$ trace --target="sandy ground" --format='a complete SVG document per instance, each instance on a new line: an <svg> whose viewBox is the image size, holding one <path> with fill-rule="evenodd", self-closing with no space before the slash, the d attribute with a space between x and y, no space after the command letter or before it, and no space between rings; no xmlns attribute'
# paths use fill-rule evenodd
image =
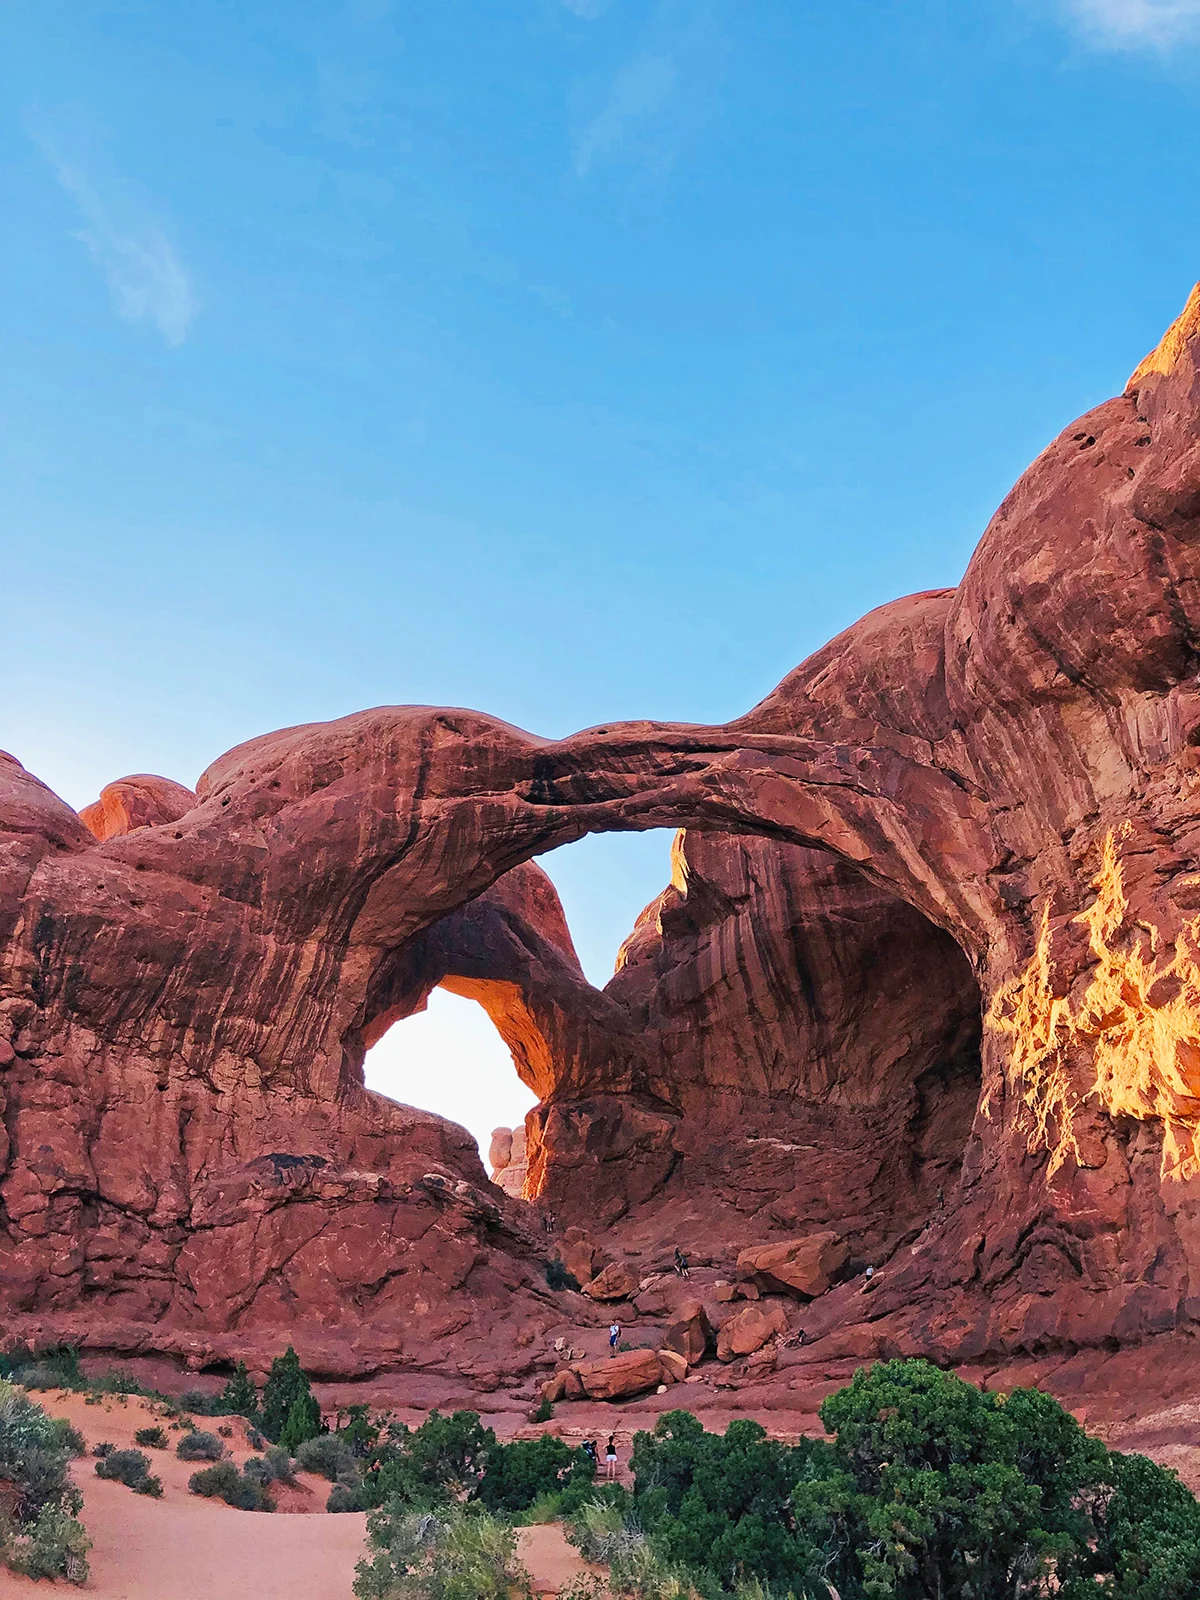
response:
<svg viewBox="0 0 1200 1600"><path fill-rule="evenodd" d="M80 1590L19 1578L0 1566L0 1594L5 1600L76 1592L102 1600L297 1600L352 1600L353 1567L364 1551L365 1514L269 1515L243 1512L188 1493L187 1481L201 1463L183 1462L172 1453L180 1434L174 1431L170 1450L146 1450L165 1489L161 1500L138 1495L120 1483L97 1478L90 1455L75 1462L72 1472L84 1495L82 1519L93 1542L90 1582ZM53 1415L68 1418L82 1433L89 1448L106 1439L119 1448L134 1446L134 1431L156 1423L169 1428L152 1403L135 1398L106 1397L99 1405L88 1405L83 1395L50 1392L32 1396ZM520 1530L518 1547L539 1595L555 1595L586 1569L556 1524ZM294 1492L277 1486L280 1512L322 1512L330 1486L322 1479L302 1474ZM227 1445L239 1465L249 1453L241 1427ZM210 1419L212 1429L229 1419Z"/></svg>
<svg viewBox="0 0 1200 1600"><path fill-rule="evenodd" d="M533 1580L534 1592L539 1595L557 1595L577 1577L589 1573L598 1573L600 1569L586 1565L568 1542L560 1524L547 1524L518 1530L518 1552Z"/></svg>

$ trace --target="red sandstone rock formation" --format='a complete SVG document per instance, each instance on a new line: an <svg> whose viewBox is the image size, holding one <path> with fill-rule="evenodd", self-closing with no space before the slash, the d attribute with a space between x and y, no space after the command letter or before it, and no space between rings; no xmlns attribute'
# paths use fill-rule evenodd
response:
<svg viewBox="0 0 1200 1600"><path fill-rule="evenodd" d="M721 1326L717 1342L717 1356L721 1362L726 1363L758 1351L770 1340L788 1333L788 1323L786 1314L777 1302L764 1306L751 1305L736 1313Z"/></svg>
<svg viewBox="0 0 1200 1600"><path fill-rule="evenodd" d="M12 1328L51 1327L114 1346L225 1354L269 1350L301 1328L312 1361L345 1371L446 1354L494 1384L496 1350L547 1302L523 1208L490 1186L463 1131L364 1091L363 1049L441 981L487 1006L542 1104L529 1120L529 1188L570 1219L599 1210L627 1249L725 1252L822 1228L883 1270L868 1296L857 1280L829 1290L803 1313L822 1362L904 1349L962 1362L1132 1344L1200 1323L1200 565L1200 300L1196 297L1126 391L1073 424L1033 463L992 520L957 590L914 596L873 612L797 669L763 704L725 728L628 724L545 742L475 713L395 707L269 735L230 751L199 780L195 802L157 785L88 811L93 830L12 760L0 764L0 1112L0 1299ZM529 858L592 829L686 825L674 882L639 927L605 992L584 983L551 891Z"/></svg>
<svg viewBox="0 0 1200 1600"><path fill-rule="evenodd" d="M811 1299L827 1292L834 1278L846 1264L848 1253L845 1243L836 1232L813 1233L801 1239L784 1240L752 1247L740 1253L737 1264L739 1272L756 1283L760 1289L797 1295Z"/></svg>
<svg viewBox="0 0 1200 1600"><path fill-rule="evenodd" d="M105 786L98 801L84 808L79 818L98 839L105 840L129 833L141 826L156 826L175 821L194 806L197 797L192 791L172 780L144 774L127 777Z"/></svg>

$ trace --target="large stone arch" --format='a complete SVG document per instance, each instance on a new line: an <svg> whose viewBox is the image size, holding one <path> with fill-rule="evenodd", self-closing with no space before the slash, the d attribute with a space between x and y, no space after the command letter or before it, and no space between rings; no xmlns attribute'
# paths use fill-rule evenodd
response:
<svg viewBox="0 0 1200 1600"><path fill-rule="evenodd" d="M287 1322L307 1293L385 1322L390 1295L421 1303L440 1267L476 1294L533 1293L519 1221L475 1185L469 1154L437 1120L411 1119L366 1093L355 1073L364 1038L395 1003L396 963L415 941L543 851L592 830L665 826L759 838L840 858L949 935L970 959L986 1007L981 1102L963 1181L944 1219L871 1301L879 1339L960 1359L990 1351L1142 1339L1200 1313L1200 1158L1195 1141L1200 1108L1200 804L1194 791L1200 706L1200 391L1196 297L1123 395L1085 415L1047 448L1000 507L957 590L913 597L874 612L815 655L747 716L720 728L628 723L546 742L473 712L391 707L252 740L213 764L186 811L103 840L14 762L8 765L3 887L5 1110L0 1185L8 1247L2 1294L15 1313L73 1316L84 1302L140 1327L212 1340ZM376 1238L382 1206L405 1218L388 1261L350 1240ZM844 1328L848 1303L833 1294L820 1313Z"/></svg>

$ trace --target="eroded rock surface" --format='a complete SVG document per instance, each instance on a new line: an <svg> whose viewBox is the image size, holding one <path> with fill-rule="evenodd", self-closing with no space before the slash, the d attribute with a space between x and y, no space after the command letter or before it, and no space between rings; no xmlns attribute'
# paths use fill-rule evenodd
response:
<svg viewBox="0 0 1200 1600"><path fill-rule="evenodd" d="M9 1327L206 1359L301 1344L331 1372L444 1362L492 1388L520 1329L588 1308L546 1290L537 1213L490 1184L464 1131L364 1090L364 1049L441 982L487 1007L541 1103L528 1122L526 1196L603 1238L606 1256L667 1266L674 1246L730 1267L741 1249L831 1231L845 1244L847 1277L804 1308L806 1347L824 1364L905 1350L969 1365L1125 1350L1200 1328L1200 300L1196 297L1123 394L1088 413L1048 446L997 511L957 589L913 596L871 613L803 664L749 714L723 727L621 724L547 742L470 711L388 707L251 740L215 762L191 794L155 778L121 780L82 819L12 759L0 761L0 1229L0 1301ZM672 883L641 920L603 992L584 981L551 886L530 858L593 829L682 826ZM868 1262L882 1269L867 1295L858 1272Z"/></svg>

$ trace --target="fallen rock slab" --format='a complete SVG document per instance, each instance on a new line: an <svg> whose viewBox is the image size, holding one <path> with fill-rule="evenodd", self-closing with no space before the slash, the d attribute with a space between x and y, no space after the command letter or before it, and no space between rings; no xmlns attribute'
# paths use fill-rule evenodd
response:
<svg viewBox="0 0 1200 1600"><path fill-rule="evenodd" d="M658 1358L662 1367L664 1375L669 1381L682 1382L688 1377L689 1364L685 1358L674 1350L663 1348L657 1352Z"/></svg>
<svg viewBox="0 0 1200 1600"><path fill-rule="evenodd" d="M771 1339L788 1331L787 1316L779 1303L751 1304L736 1314L723 1325L718 1336L717 1355L719 1360L726 1363L757 1351Z"/></svg>
<svg viewBox="0 0 1200 1600"><path fill-rule="evenodd" d="M662 1340L663 1348L678 1354L690 1366L695 1366L702 1360L713 1340L713 1329L702 1303L698 1300L688 1300L679 1305L677 1318L667 1329Z"/></svg>
<svg viewBox="0 0 1200 1600"><path fill-rule="evenodd" d="M737 1267L743 1279L769 1291L793 1293L811 1299L826 1292L838 1272L844 1267L849 1255L848 1248L837 1233L827 1231L803 1237L750 1247L739 1253Z"/></svg>
<svg viewBox="0 0 1200 1600"><path fill-rule="evenodd" d="M639 1284L637 1276L624 1262L611 1262L583 1287L583 1293L595 1301L610 1302L629 1299L638 1292Z"/></svg>
<svg viewBox="0 0 1200 1600"><path fill-rule="evenodd" d="M576 1364L572 1368L588 1398L603 1400L618 1399L656 1389L663 1380L663 1367L656 1352L647 1348L619 1353L614 1357Z"/></svg>
<svg viewBox="0 0 1200 1600"><path fill-rule="evenodd" d="M600 1249L580 1227L569 1227L555 1247L554 1254L562 1263L566 1271L572 1275L580 1285L586 1284L600 1272L604 1263L604 1256Z"/></svg>

